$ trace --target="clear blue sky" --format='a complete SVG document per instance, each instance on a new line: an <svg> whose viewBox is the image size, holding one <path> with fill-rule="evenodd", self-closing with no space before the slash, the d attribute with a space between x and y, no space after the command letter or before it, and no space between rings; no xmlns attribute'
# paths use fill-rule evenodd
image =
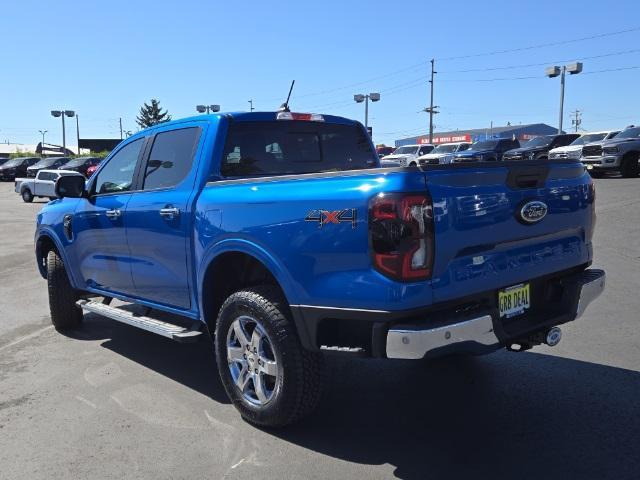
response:
<svg viewBox="0 0 640 480"><path fill-rule="evenodd" d="M0 90L0 141L37 143L40 129L48 129L47 142L61 143L61 120L50 117L50 109L70 108L79 112L81 137L119 137L118 118L122 117L125 129L136 130L135 117L141 104L154 96L176 118L194 115L196 103L219 103L225 111L248 109L250 98L258 110L275 110L284 99L291 79L296 79L292 110L331 113L364 120L364 106L353 103L352 94L380 91L383 99L370 107L370 120L376 142L391 143L394 139L426 132L429 116L417 112L428 104L427 61L434 56L437 62L436 103L442 110L435 120L436 130L473 128L494 125L540 122L557 125L560 79L547 79L543 74L544 65L509 69L465 72L461 71L555 62L601 56L584 60L584 74L567 78L565 126L570 125L569 112L577 108L583 111L583 127L588 130L618 128L640 121L640 68L587 74L601 70L640 66L640 1L622 0L610 3L546 0L525 2L467 1L276 1L122 1L96 2L23 0L3 3ZM553 43L624 30L632 32L509 53L444 60L453 57ZM75 120L67 124L68 144L75 145ZM480 80L534 76L517 80Z"/></svg>

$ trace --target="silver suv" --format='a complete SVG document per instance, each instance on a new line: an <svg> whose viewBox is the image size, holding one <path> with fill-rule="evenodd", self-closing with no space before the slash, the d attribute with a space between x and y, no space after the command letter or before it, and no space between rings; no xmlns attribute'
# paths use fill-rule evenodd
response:
<svg viewBox="0 0 640 480"><path fill-rule="evenodd" d="M581 161L592 175L597 176L607 171L620 171L623 177L636 177L640 171L639 161L640 157L640 127L630 126L611 139L585 145L582 150L582 156Z"/></svg>

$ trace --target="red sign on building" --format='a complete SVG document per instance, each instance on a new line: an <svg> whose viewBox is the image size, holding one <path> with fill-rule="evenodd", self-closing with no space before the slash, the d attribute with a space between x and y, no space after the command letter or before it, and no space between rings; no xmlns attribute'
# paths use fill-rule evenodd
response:
<svg viewBox="0 0 640 480"><path fill-rule="evenodd" d="M461 134L439 135L434 135L432 144L438 144L458 142L471 142L471 135L462 133ZM418 144L428 144L429 140L428 136L418 137Z"/></svg>

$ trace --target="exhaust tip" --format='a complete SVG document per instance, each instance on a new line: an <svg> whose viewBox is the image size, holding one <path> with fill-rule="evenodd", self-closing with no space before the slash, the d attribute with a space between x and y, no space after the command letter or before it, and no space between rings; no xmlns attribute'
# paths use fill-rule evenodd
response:
<svg viewBox="0 0 640 480"><path fill-rule="evenodd" d="M562 337L562 332L560 328L558 327L554 327L550 329L549 329L546 335L545 342L547 345L552 347L557 345L560 341Z"/></svg>

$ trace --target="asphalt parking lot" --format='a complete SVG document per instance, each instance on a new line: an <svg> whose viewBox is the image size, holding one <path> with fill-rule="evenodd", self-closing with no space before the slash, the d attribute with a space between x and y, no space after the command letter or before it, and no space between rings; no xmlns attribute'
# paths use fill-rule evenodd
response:
<svg viewBox="0 0 640 480"><path fill-rule="evenodd" d="M445 359L429 363L330 358L328 392L318 413L290 429L275 431L259 430L243 422L224 396L209 343L184 345L89 314L82 329L64 336L49 326L46 284L37 273L33 253L34 218L44 201L24 204L13 190L13 183L0 183L0 441L0 479L81 478L249 478L253 479L344 478L598 478L632 479L640 476L640 179L608 178L596 179L598 217L595 242L595 266L607 270L607 289L582 319L563 327L563 341L556 348L540 347L526 353L499 352L486 357Z"/></svg>

